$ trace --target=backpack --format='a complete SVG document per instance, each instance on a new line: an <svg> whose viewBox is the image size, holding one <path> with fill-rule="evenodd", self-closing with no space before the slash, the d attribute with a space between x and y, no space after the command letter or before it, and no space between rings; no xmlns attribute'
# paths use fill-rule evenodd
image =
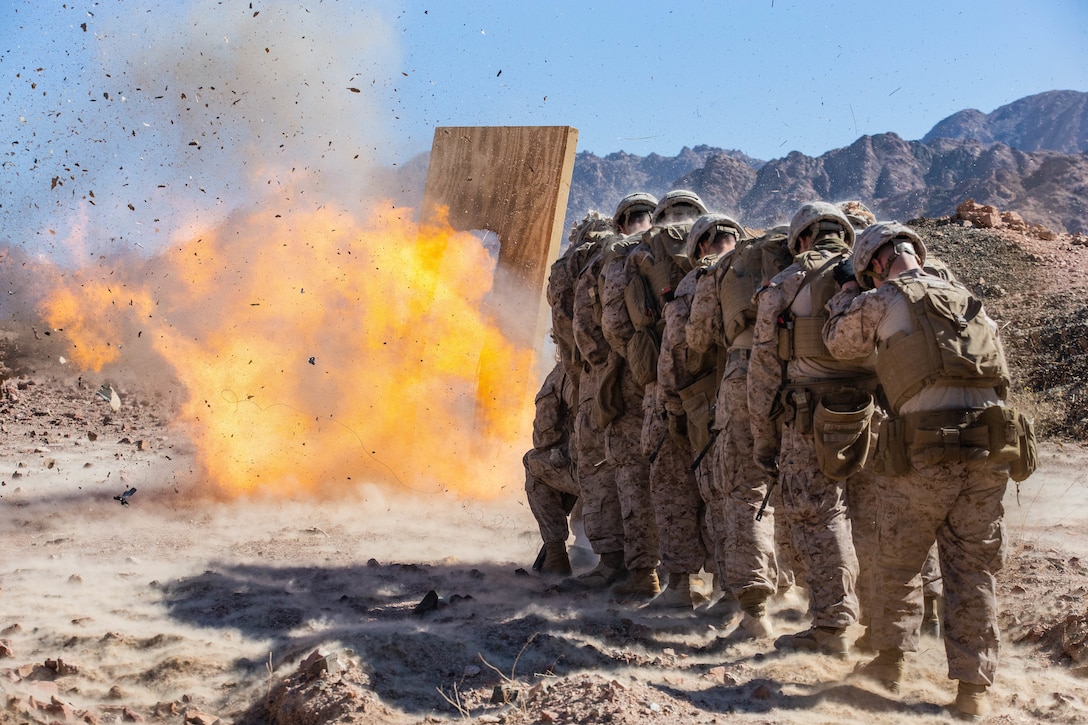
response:
<svg viewBox="0 0 1088 725"><path fill-rule="evenodd" d="M877 357L878 377L893 411L898 411L905 401L917 393L922 387L936 383L966 387L993 387L1003 399L1009 385L1009 374L1003 351L989 318L984 314L981 301L962 285L931 276L890 278L887 283L895 286L908 300L913 331L896 335L881 345Z"/></svg>
<svg viewBox="0 0 1088 725"><path fill-rule="evenodd" d="M730 346L739 334L755 323L757 307L754 298L757 291L792 262L793 256L788 249L788 227L777 227L759 237L740 241L726 262L727 267L722 274L719 295L726 342Z"/></svg>

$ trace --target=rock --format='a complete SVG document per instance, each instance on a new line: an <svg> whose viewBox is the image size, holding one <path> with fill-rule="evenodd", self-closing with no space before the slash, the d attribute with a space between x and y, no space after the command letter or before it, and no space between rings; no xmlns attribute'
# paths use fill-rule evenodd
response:
<svg viewBox="0 0 1088 725"><path fill-rule="evenodd" d="M4 641L0 641L0 659L9 658L14 656L13 651L10 646L10 643Z"/></svg>
<svg viewBox="0 0 1088 725"><path fill-rule="evenodd" d="M972 199L968 199L956 207L956 214L958 218L970 222L974 225L985 228L999 228L1002 224L1001 214L996 207L989 205L980 205Z"/></svg>
<svg viewBox="0 0 1088 725"><path fill-rule="evenodd" d="M185 714L185 721L186 725L218 725L222 722L220 718L208 713L193 709L188 709Z"/></svg>

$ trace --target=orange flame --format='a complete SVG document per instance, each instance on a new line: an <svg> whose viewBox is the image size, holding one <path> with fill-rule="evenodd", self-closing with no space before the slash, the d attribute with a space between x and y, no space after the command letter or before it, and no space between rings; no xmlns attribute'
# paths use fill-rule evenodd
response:
<svg viewBox="0 0 1088 725"><path fill-rule="evenodd" d="M485 381L489 396L477 401L478 370L507 370L511 380L523 380L533 371L535 351L508 341L485 309L493 262L474 235L454 232L444 220L417 229L400 210L389 209L358 225L349 215L323 210L274 218L262 211L184 242L151 263L153 271L140 280L128 280L122 305L114 291L117 281L70 275L42 306L50 325L64 330L74 344L73 362L96 372L124 355L124 346L113 342L139 330L172 366L189 394L180 416L195 444L202 472L217 490L230 496L255 493L330 495L361 482L385 482L425 491L452 490L471 496L487 496L520 481L520 456L529 438L531 389ZM127 322L116 319L119 310L133 315Z"/></svg>

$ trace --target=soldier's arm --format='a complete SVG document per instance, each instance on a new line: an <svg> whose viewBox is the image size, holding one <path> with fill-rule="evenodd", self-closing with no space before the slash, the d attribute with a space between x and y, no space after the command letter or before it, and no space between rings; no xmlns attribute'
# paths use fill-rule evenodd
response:
<svg viewBox="0 0 1088 725"><path fill-rule="evenodd" d="M595 315L595 308L598 307L596 277L587 271L577 279L575 290L573 332L574 340L583 358L595 366L603 365L607 360L609 348L601 333L600 327Z"/></svg>
<svg viewBox="0 0 1088 725"><path fill-rule="evenodd" d="M688 316L690 297L679 297L666 304L664 314L666 321L662 341L661 351L658 360L658 383L667 412L677 415L685 414L678 390L687 385L688 381L679 379L683 372L680 367L686 364L686 342L684 338L685 323Z"/></svg>
<svg viewBox="0 0 1088 725"><path fill-rule="evenodd" d="M854 285L848 285L833 296L826 306L830 316L823 329L824 340L831 354L838 359L852 359L866 357L876 348L878 326L887 309L888 295L882 294L877 290L860 293Z"/></svg>
<svg viewBox="0 0 1088 725"><path fill-rule="evenodd" d="M748 397L755 458L773 458L778 449L778 430L773 414L783 383L783 366L778 354L778 318L788 306L788 300L782 286L771 286L761 291L758 296L758 310L753 332L754 337L748 375Z"/></svg>
<svg viewBox="0 0 1088 725"><path fill-rule="evenodd" d="M712 269L698 278L694 295L692 299L690 316L685 327L686 342L691 349L699 353L703 353L724 342L724 334L721 316L721 306L719 298L716 269Z"/></svg>
<svg viewBox="0 0 1088 725"><path fill-rule="evenodd" d="M613 349L625 356L627 343L634 334L634 328L627 309L625 297L626 289L635 269L632 254L625 257L616 257L607 264L602 271L603 280L601 296L602 310L602 328L606 340Z"/></svg>

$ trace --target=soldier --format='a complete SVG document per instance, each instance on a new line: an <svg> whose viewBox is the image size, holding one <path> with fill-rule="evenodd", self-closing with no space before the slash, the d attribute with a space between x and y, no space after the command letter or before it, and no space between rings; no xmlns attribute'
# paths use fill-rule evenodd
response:
<svg viewBox="0 0 1088 725"><path fill-rule="evenodd" d="M846 658L849 648L845 631L859 617L856 587L858 568L845 501L846 477L857 472L865 458L854 448L848 457L823 456L824 427L817 415L839 405L840 395L853 405L857 397L876 387L872 356L843 362L829 355L820 335L825 320L824 303L839 289L835 274L842 274L840 263L847 257L854 239L854 228L838 207L821 201L802 205L791 221L787 243L796 260L760 291L748 377L748 395L755 462L770 475L777 476L782 498L776 514L785 520L795 552L807 579L811 628L775 639L775 648L811 650ZM864 439L859 430L854 442L868 444L868 421L864 416L873 412L871 394L860 408ZM781 418L781 439L777 426Z"/></svg>
<svg viewBox="0 0 1088 725"><path fill-rule="evenodd" d="M824 329L826 344L836 358L850 359L877 351L877 373L890 416L882 425L876 463L886 476L880 480L881 513L875 569L874 606L871 640L880 655L860 669L861 675L878 680L896 692L903 675L904 652L916 650L922 613L920 570L931 546L936 540L943 577L945 603L943 627L949 678L959 681L953 714L978 719L988 711L987 688L994 683L999 647L995 575L1004 562L1005 540L1002 500L1011 471L1019 481L1034 471L1034 435L1029 421L1003 404L1010 379L996 326L967 288L925 271L925 245L913 229L897 223L881 223L868 228L859 238L854 259L856 284L849 281L829 302L830 317Z"/></svg>
<svg viewBox="0 0 1088 725"><path fill-rule="evenodd" d="M577 393L573 435L575 468L584 529L592 549L600 558L595 569L566 584L584 586L584 580L593 583L601 572L608 572L607 577L614 579L622 575L623 529L615 483L615 470L605 462L603 427L595 423L595 395L603 369L591 332L580 330L579 326L592 326L592 303L584 288L579 290L580 274L587 263L598 255L603 245L614 233L612 220L591 211L572 233L569 250L553 267L549 282L549 300L553 299L553 329L559 354L567 368L573 370Z"/></svg>
<svg viewBox="0 0 1088 725"><path fill-rule="evenodd" d="M543 554L534 567L542 575L568 576L572 573L566 543L570 533L568 518L578 497L579 489L574 476L574 464L570 455L570 440L574 422L573 412L575 393L574 386L561 363L557 361L536 396L533 436L533 448L522 457L526 475L525 489L530 508L537 522L544 545Z"/></svg>
<svg viewBox="0 0 1088 725"><path fill-rule="evenodd" d="M623 382L625 412L608 427L609 447L620 469L616 481L624 501L625 534L642 543L630 549L627 562L633 573L631 580L616 590L617 595L636 598L650 597L660 592L656 569L659 558L658 517L692 522L689 510L693 502L690 496L681 501L665 501L666 511L657 510L658 501L653 495L651 462L660 454L670 431L656 391L657 367L663 323L662 310L691 264L683 252L686 235L696 218L707 211L701 200L691 191L679 190L667 192L653 212L653 227L643 233L637 244L618 248L615 257L604 268L602 331L614 351L625 360ZM675 591L668 601L692 608L689 573L692 562L671 560L672 550L663 552L670 585ZM694 530L676 537L698 536L697 516Z"/></svg>
<svg viewBox="0 0 1088 725"><path fill-rule="evenodd" d="M754 293L793 260L786 247L787 228L772 229L758 239L742 241L734 252L725 254L698 279L685 337L694 352L716 352L724 361L715 403L713 428L717 435L712 446L710 484L714 494L707 499L715 534L715 558L723 573L723 581L740 605L744 617L730 637L739 639L769 636L772 630L766 616L766 601L783 580L776 555L774 509L761 506L768 497L770 479L762 469L752 464L752 437L747 397L747 378L756 312Z"/></svg>
<svg viewBox="0 0 1088 725"><path fill-rule="evenodd" d="M578 475L582 493L585 527L594 549L601 557L596 568L577 577L569 584L579 588L602 589L623 582L629 577L627 550L638 551L643 547L637 531L633 542L628 543L629 525L625 500L621 498L618 483L622 472L613 452L614 447L606 433L613 419L621 415L625 401L617 383L622 383L622 359L610 349L601 329L599 278L601 266L612 248L624 239L614 231L593 239L594 247L577 275L573 317L573 334L580 356L584 361L576 425L578 445ZM648 213L657 203L650 194L637 193L626 196L617 207L617 216L624 223L616 229L622 234L639 232L651 222Z"/></svg>
<svg viewBox="0 0 1088 725"><path fill-rule="evenodd" d="M693 267L678 284L672 300L664 306L664 327L658 364L658 395L667 417L669 434L663 441L651 466L651 491L658 528L662 561L670 577L670 585L650 606L691 610L696 600L690 588L690 577L702 568L721 576L714 561L719 528L713 518L718 498L710 483L709 465L702 464L711 439L710 427L713 400L718 378L716 356L712 353L697 354L688 347L685 332L698 276L723 253L731 251L745 233L739 224L725 215L707 214L698 218L688 233L683 255L693 261ZM700 465L692 465L698 455Z"/></svg>

